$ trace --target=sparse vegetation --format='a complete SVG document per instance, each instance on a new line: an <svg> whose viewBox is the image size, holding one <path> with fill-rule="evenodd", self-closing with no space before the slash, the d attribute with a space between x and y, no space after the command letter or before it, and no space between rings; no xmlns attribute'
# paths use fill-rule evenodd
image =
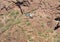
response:
<svg viewBox="0 0 60 42"><path fill-rule="evenodd" d="M33 42L33 39L29 34L28 37L29 42Z"/></svg>
<svg viewBox="0 0 60 42"><path fill-rule="evenodd" d="M20 24L21 23L21 19L17 19L15 20L16 24Z"/></svg>
<svg viewBox="0 0 60 42"><path fill-rule="evenodd" d="M60 42L60 38L56 38L55 42Z"/></svg>
<svg viewBox="0 0 60 42"><path fill-rule="evenodd" d="M39 17L42 18L42 16Z"/></svg>
<svg viewBox="0 0 60 42"><path fill-rule="evenodd" d="M29 21L30 20L26 20L26 24L27 26L31 25Z"/></svg>
<svg viewBox="0 0 60 42"><path fill-rule="evenodd" d="M44 29L45 24L43 23L41 23L41 27L43 27Z"/></svg>
<svg viewBox="0 0 60 42"><path fill-rule="evenodd" d="M45 32L48 32L53 33L55 31L53 29L49 29Z"/></svg>
<svg viewBox="0 0 60 42"><path fill-rule="evenodd" d="M60 34L57 33L54 38L54 42L60 42Z"/></svg>
<svg viewBox="0 0 60 42"><path fill-rule="evenodd" d="M14 17L15 19L19 13L18 11L14 10L13 9L10 13L10 16Z"/></svg>
<svg viewBox="0 0 60 42"><path fill-rule="evenodd" d="M60 6L59 4L60 2L57 0L0 0L0 42L60 42L60 33L59 29L54 30L53 26L54 28L56 24L56 20L55 22L56 19L54 18L59 17L59 20L57 21L60 21L60 10L59 12L60 8L59 10ZM60 28L60 26L56 26L59 28Z"/></svg>
<svg viewBox="0 0 60 42"><path fill-rule="evenodd" d="M14 21L14 19L9 18L11 19L6 19L6 21L4 22L9 23L13 23Z"/></svg>
<svg viewBox="0 0 60 42"><path fill-rule="evenodd" d="M1 28L5 25L3 23L0 23L0 28Z"/></svg>
<svg viewBox="0 0 60 42"><path fill-rule="evenodd" d="M49 19L51 18L47 16L48 20Z"/></svg>

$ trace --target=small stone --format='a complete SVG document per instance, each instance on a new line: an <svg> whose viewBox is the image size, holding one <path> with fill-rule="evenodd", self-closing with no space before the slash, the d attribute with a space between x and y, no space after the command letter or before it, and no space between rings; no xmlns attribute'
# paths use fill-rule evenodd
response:
<svg viewBox="0 0 60 42"><path fill-rule="evenodd" d="M26 14L24 15L30 18L33 18L34 16L34 14L28 13L30 14Z"/></svg>

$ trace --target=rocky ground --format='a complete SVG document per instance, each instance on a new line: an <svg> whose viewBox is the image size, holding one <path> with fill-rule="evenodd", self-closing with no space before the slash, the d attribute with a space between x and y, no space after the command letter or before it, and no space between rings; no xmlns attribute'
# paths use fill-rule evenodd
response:
<svg viewBox="0 0 60 42"><path fill-rule="evenodd" d="M0 0L0 42L60 42L60 0Z"/></svg>

